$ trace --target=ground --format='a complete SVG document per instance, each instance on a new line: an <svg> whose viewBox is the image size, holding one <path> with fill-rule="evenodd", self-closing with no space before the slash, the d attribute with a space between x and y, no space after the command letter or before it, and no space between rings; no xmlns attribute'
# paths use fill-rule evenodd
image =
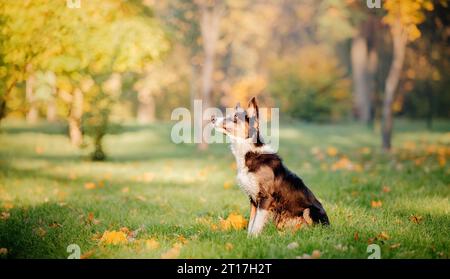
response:
<svg viewBox="0 0 450 279"><path fill-rule="evenodd" d="M420 122L397 121L394 139L394 153L390 155L382 154L379 149L380 135L371 129L358 124L318 125L292 122L281 127L280 153L288 167L302 177L323 204L329 215L332 226L304 228L297 231L277 231L272 224L257 239L248 239L244 225L249 215L248 200L235 184L235 167L231 153L226 145L212 144L207 152L199 152L190 144L175 145L170 140L170 124L158 124L147 126L129 124L105 138L105 149L108 155L107 162L91 162L87 159L89 150L71 146L65 134L66 126L43 124L28 126L21 122L5 121L1 123L0 146L0 258L68 258L67 245L74 244L79 245L81 258L293 258L300 257L341 258L368 258L367 246L371 243L379 244L381 258L450 258L450 178L449 174L450 122L438 122L431 132Z"/></svg>

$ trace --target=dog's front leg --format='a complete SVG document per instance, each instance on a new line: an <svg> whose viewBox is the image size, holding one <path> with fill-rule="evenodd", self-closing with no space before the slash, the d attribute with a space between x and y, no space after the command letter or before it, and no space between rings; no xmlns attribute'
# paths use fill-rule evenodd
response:
<svg viewBox="0 0 450 279"><path fill-rule="evenodd" d="M269 215L269 211L259 206L256 210L256 213L254 218L253 223L249 229L248 234L248 236L257 236L260 234L264 227L267 222Z"/></svg>
<svg viewBox="0 0 450 279"><path fill-rule="evenodd" d="M250 233L251 229L252 228L256 213L256 206L251 200L250 202L251 207L250 212L250 216L248 226L248 233Z"/></svg>

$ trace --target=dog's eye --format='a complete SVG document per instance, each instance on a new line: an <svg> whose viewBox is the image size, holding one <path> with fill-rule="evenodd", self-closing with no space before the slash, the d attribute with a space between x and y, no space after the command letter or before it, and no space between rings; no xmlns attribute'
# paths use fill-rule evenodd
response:
<svg viewBox="0 0 450 279"><path fill-rule="evenodd" d="M235 113L233 120L234 123L237 123L238 117Z"/></svg>

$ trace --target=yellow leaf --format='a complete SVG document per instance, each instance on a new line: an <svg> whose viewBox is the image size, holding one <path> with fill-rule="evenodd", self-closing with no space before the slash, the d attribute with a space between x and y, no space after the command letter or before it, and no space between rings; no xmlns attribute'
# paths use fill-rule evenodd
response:
<svg viewBox="0 0 450 279"><path fill-rule="evenodd" d="M121 189L121 192L124 193L128 193L129 191L129 187L125 187Z"/></svg>
<svg viewBox="0 0 450 279"><path fill-rule="evenodd" d="M157 241L153 238L149 239L148 238L145 242L146 248L150 250L153 250L159 248L159 242Z"/></svg>
<svg viewBox="0 0 450 279"><path fill-rule="evenodd" d="M124 232L120 231L105 231L102 236L100 240L101 243L108 244L116 245L121 244L125 244L128 242L127 237L127 236Z"/></svg>
<svg viewBox="0 0 450 279"><path fill-rule="evenodd" d="M387 240L389 239L389 235L385 232L381 232L377 237L378 239Z"/></svg>
<svg viewBox="0 0 450 279"><path fill-rule="evenodd" d="M225 248L227 251L231 251L233 248L234 247L233 244L228 242L228 243L225 244Z"/></svg>
<svg viewBox="0 0 450 279"><path fill-rule="evenodd" d="M243 229L247 226L247 222L245 218L242 215L234 213L231 213L228 217L227 219L223 220L220 221L220 226L222 230L226 230L233 229L238 230Z"/></svg>
<svg viewBox="0 0 450 279"><path fill-rule="evenodd" d="M374 208L378 208L382 206L382 202L381 200L377 201L373 201L375 200L371 201L371 207Z"/></svg>
<svg viewBox="0 0 450 279"><path fill-rule="evenodd" d="M161 258L164 259L174 259L179 257L180 251L182 246L180 244L176 243L173 247L166 252L161 255Z"/></svg>
<svg viewBox="0 0 450 279"><path fill-rule="evenodd" d="M226 181L224 184L224 189L230 189L231 188L233 184L229 181Z"/></svg>
<svg viewBox="0 0 450 279"><path fill-rule="evenodd" d="M88 182L84 184L84 188L90 190L91 190L96 188L96 184L93 182Z"/></svg>
<svg viewBox="0 0 450 279"><path fill-rule="evenodd" d="M337 148L333 147L328 147L327 150L327 154L332 157L335 157L336 156L338 152Z"/></svg>

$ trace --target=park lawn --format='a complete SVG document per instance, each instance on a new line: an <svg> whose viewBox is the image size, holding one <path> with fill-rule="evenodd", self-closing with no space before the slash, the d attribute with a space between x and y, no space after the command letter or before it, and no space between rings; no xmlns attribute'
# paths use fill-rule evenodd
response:
<svg viewBox="0 0 450 279"><path fill-rule="evenodd" d="M31 126L8 120L1 123L0 144L0 258L68 258L67 245L79 244L83 258L293 258L313 253L323 258L368 258L367 247L369 243L379 244L382 258L450 258L450 178L449 174L450 144L450 122L437 122L433 131L426 130L423 123L402 121L396 123L393 155L383 155L379 150L380 135L358 124L318 125L292 122L281 127L280 153L288 167L300 175L322 202L330 217L331 227L316 226L292 232L279 232L270 224L259 238L248 239L245 229L225 229L221 221L233 213L249 218L249 201L235 183L234 159L226 145L212 144L207 152L198 152L193 144L174 145L170 139L171 124L157 124L148 126L124 125L120 131L106 137L104 146L109 158L106 162L91 162L87 159L89 150L72 147L65 134L66 126L42 124ZM286 246L297 241L298 247L290 249ZM118 245L106 243L116 240ZM106 233L118 231L115 235Z"/></svg>

